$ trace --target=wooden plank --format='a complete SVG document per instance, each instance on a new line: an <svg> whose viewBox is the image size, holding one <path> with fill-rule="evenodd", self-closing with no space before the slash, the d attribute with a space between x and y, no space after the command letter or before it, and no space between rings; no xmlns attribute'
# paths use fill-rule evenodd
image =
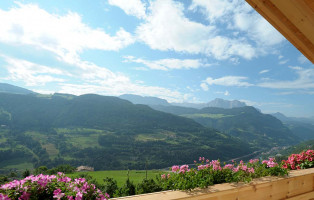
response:
<svg viewBox="0 0 314 200"><path fill-rule="evenodd" d="M302 32L305 37L310 40L313 45L314 43L314 13L305 2L304 0L289 0L290 3L287 3L287 1L279 0L272 0L272 2L289 20L295 27L297 27L298 31Z"/></svg>
<svg viewBox="0 0 314 200"><path fill-rule="evenodd" d="M305 2L314 13L314 1L312 0L305 0Z"/></svg>
<svg viewBox="0 0 314 200"><path fill-rule="evenodd" d="M307 175L309 176L303 176L295 177L289 180L289 191L287 197L291 197L296 195L305 193L309 192L313 190L313 176L311 175Z"/></svg>
<svg viewBox="0 0 314 200"><path fill-rule="evenodd" d="M293 197L285 199L287 200L314 200L314 191L310 192L300 195Z"/></svg>

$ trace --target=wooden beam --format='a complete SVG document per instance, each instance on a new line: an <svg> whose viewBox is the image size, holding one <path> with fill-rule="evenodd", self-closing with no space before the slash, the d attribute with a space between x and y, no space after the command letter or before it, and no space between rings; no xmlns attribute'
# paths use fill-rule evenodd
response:
<svg viewBox="0 0 314 200"><path fill-rule="evenodd" d="M314 64L314 19L313 4L314 0L309 1L307 0L246 0L249 4L271 24L288 40L306 57Z"/></svg>

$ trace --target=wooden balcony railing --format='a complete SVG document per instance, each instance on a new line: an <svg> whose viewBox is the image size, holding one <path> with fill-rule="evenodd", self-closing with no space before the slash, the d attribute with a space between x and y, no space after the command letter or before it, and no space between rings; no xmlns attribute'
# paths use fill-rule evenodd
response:
<svg viewBox="0 0 314 200"><path fill-rule="evenodd" d="M116 200L187 200L264 200L268 199L273 200L285 199L290 200L303 200L314 199L314 168L310 169L291 171L287 177L267 177L256 179L249 183L228 183L211 186L206 189L196 189L192 191L167 191L147 194L124 197L116 198Z"/></svg>

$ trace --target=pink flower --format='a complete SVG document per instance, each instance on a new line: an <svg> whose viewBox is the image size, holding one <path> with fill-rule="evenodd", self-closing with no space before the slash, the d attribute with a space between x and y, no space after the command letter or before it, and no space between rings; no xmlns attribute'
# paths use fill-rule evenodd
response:
<svg viewBox="0 0 314 200"><path fill-rule="evenodd" d="M179 171L179 166L178 165L174 165L173 167L172 165L172 172L176 172Z"/></svg>
<svg viewBox="0 0 314 200"><path fill-rule="evenodd" d="M213 170L221 170L221 168L219 160L213 160L210 162L210 166L214 167L213 168Z"/></svg>
<svg viewBox="0 0 314 200"><path fill-rule="evenodd" d="M255 173L255 172L254 168L248 168L248 172L251 173Z"/></svg>
<svg viewBox="0 0 314 200"><path fill-rule="evenodd" d="M59 200L60 199L66 194L62 193L61 189L57 188L59 189L54 190L53 195L54 195L53 198L55 198Z"/></svg>
<svg viewBox="0 0 314 200"><path fill-rule="evenodd" d="M184 172L189 171L189 166L187 165L182 165L180 168L179 174L180 173L186 173Z"/></svg>
<svg viewBox="0 0 314 200"><path fill-rule="evenodd" d="M24 191L22 195L20 196L19 200L28 200L30 198L31 194Z"/></svg>
<svg viewBox="0 0 314 200"><path fill-rule="evenodd" d="M162 174L161 177L162 179L166 179L166 175L164 174Z"/></svg>
<svg viewBox="0 0 314 200"><path fill-rule="evenodd" d="M237 167L232 169L233 172L238 172L240 168L238 165Z"/></svg>
<svg viewBox="0 0 314 200"><path fill-rule="evenodd" d="M259 159L250 159L249 163L250 162L252 164L259 162Z"/></svg>
<svg viewBox="0 0 314 200"><path fill-rule="evenodd" d="M1 193L0 194L0 200L11 200L8 196Z"/></svg>
<svg viewBox="0 0 314 200"><path fill-rule="evenodd" d="M198 170L202 170L205 169L206 166L204 165L199 165L198 168Z"/></svg>
<svg viewBox="0 0 314 200"><path fill-rule="evenodd" d="M82 200L83 196L83 194L79 191L76 195L76 196L75 200Z"/></svg>
<svg viewBox="0 0 314 200"><path fill-rule="evenodd" d="M167 178L169 179L170 178L170 174L167 174Z"/></svg>
<svg viewBox="0 0 314 200"><path fill-rule="evenodd" d="M232 164L227 164L222 168L227 169L233 169L234 165Z"/></svg>

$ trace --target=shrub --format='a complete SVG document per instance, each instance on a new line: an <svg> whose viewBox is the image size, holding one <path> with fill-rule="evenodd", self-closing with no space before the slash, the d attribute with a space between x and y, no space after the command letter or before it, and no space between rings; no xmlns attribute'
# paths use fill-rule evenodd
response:
<svg viewBox="0 0 314 200"><path fill-rule="evenodd" d="M117 190L118 190L117 181L112 178L108 177L107 176L104 180L103 178L104 184L104 191L112 197L113 197Z"/></svg>
<svg viewBox="0 0 314 200"><path fill-rule="evenodd" d="M137 193L140 194L156 192L161 191L162 189L159 184L154 181L154 179L143 179L143 181L137 185Z"/></svg>
<svg viewBox="0 0 314 200"><path fill-rule="evenodd" d="M120 188L119 189L117 192L117 196L126 196L135 195L136 193L136 188L133 182L130 181L129 178L125 181L127 182Z"/></svg>

